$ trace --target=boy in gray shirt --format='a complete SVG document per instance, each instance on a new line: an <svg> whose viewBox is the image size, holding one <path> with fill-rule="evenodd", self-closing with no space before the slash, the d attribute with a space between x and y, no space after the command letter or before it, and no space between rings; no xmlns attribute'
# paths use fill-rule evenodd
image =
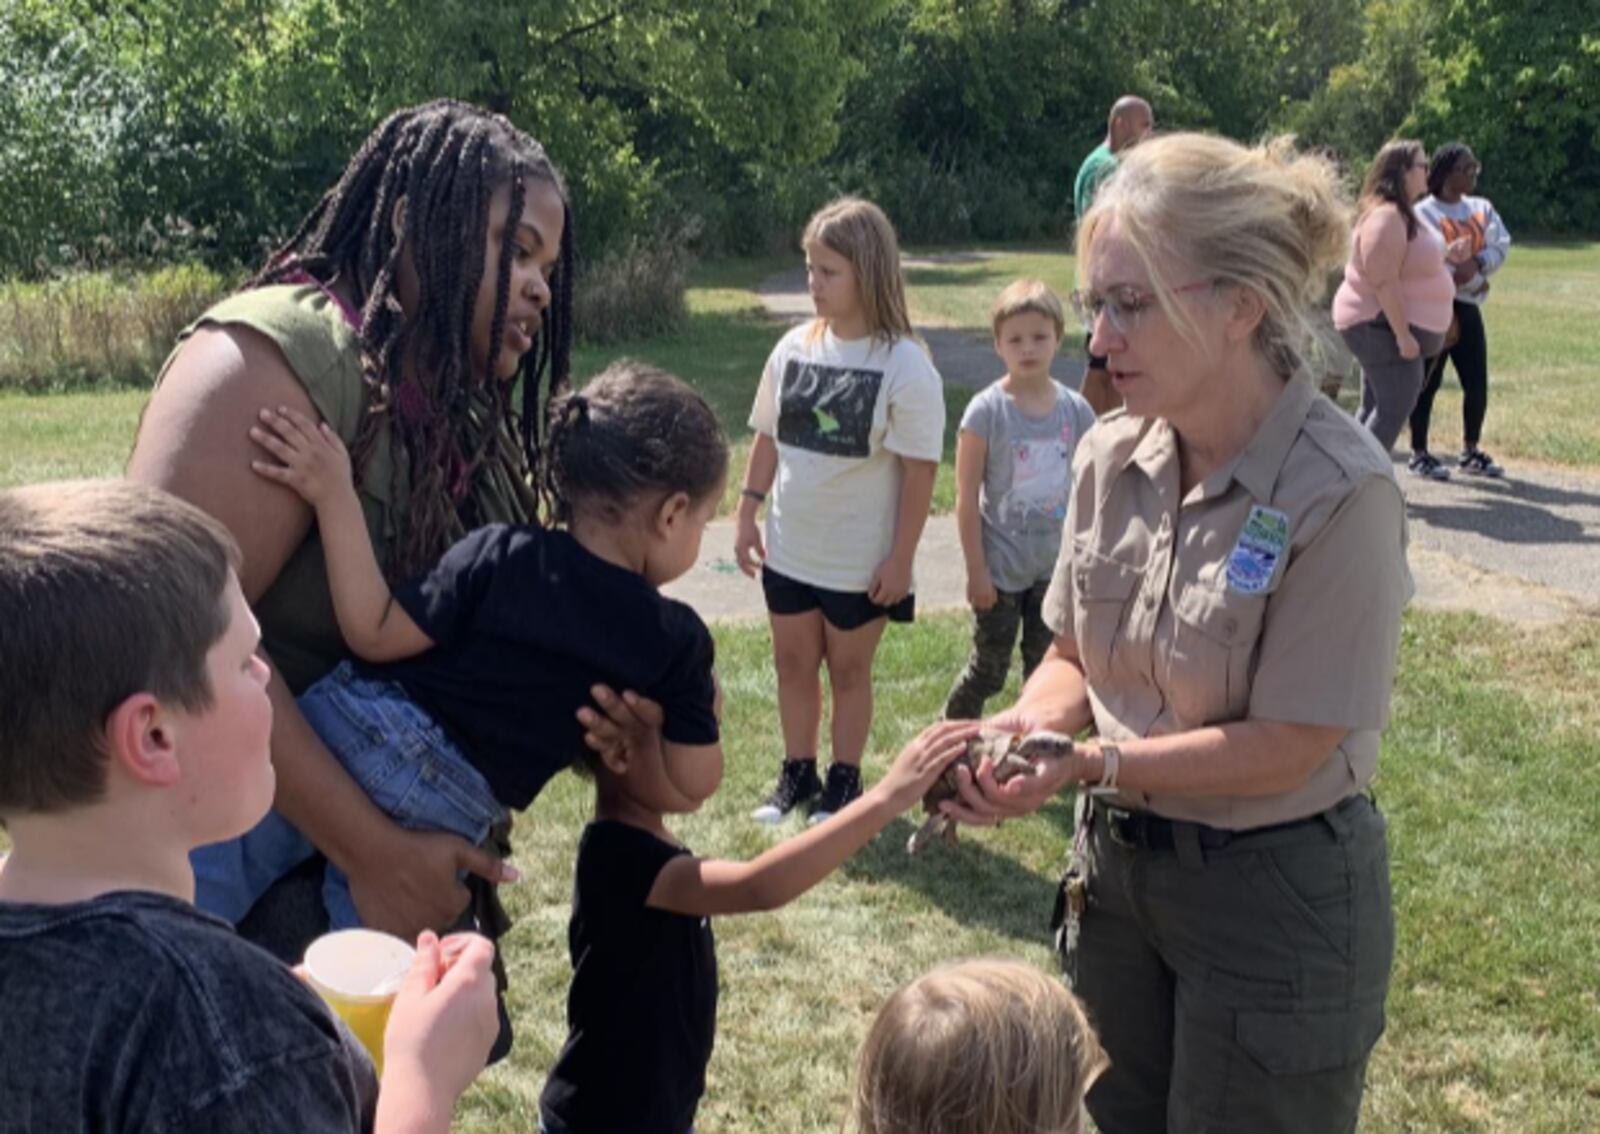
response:
<svg viewBox="0 0 1600 1134"><path fill-rule="evenodd" d="M991 312L995 346L1008 372L970 401L961 421L956 458L958 527L967 569L967 596L975 614L974 651L948 696L945 718L979 718L985 701L1003 688L1020 627L1025 678L1037 666L1054 636L1041 617L1042 602L1056 562L1071 483L1071 461L1080 438L1096 419L1088 401L1050 378L1050 367L1065 329L1061 300L1039 280L1019 280L1002 291Z"/></svg>

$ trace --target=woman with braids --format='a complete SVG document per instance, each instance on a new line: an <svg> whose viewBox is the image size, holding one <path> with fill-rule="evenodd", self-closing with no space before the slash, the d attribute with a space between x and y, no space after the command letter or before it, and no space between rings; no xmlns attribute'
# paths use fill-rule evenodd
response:
<svg viewBox="0 0 1600 1134"><path fill-rule="evenodd" d="M368 137L339 179L244 291L215 305L182 334L143 415L128 466L129 477L168 489L220 519L242 547L242 586L262 626L264 651L273 664L273 761L277 774L276 812L342 871L362 922L409 938L456 922L468 905L467 873L496 882L506 873L497 855L458 835L408 830L384 815L330 755L293 700L348 656L335 619L321 529L303 497L252 472L251 432L263 407L280 407L323 421L351 448L360 517L384 574L398 580L429 564L467 530L491 522L527 522L539 513L531 476L539 452L540 396L566 384L569 366L573 238L564 183L541 146L506 120L461 103L442 101L394 113ZM260 893L236 842L196 852L198 905L237 923ZM251 919L246 932L293 956L321 926L279 908Z"/></svg>
<svg viewBox="0 0 1600 1134"><path fill-rule="evenodd" d="M1498 212L1486 198L1472 195L1481 166L1467 145L1450 142L1435 153L1427 175L1428 196L1417 206L1418 215L1448 241L1465 244L1465 255L1454 267L1453 336L1447 336L1443 350L1427 362L1427 378L1409 419L1413 454L1409 467L1414 474L1434 479L1448 479L1449 471L1427 448L1433 401L1441 383L1445 360L1452 362L1463 391L1463 448L1455 466L1466 475L1502 478L1505 470L1478 446L1487 409L1488 381L1486 336L1481 309L1490 291L1489 277L1504 265L1512 239Z"/></svg>

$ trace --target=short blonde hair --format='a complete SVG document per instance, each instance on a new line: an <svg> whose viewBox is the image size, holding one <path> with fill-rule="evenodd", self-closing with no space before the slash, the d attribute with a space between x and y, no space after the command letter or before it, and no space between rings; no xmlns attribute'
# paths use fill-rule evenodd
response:
<svg viewBox="0 0 1600 1134"><path fill-rule="evenodd" d="M853 1114L861 1134L1077 1134L1082 1128L1082 1097L1107 1064L1077 998L1060 981L1028 965L1003 959L977 959L942 966L896 991L884 1004L864 1041L858 1062Z"/></svg>
<svg viewBox="0 0 1600 1134"><path fill-rule="evenodd" d="M1210 135L1174 134L1144 142L1124 155L1078 227L1076 247L1080 283L1095 239L1112 221L1148 271L1158 301L1187 339L1198 334L1193 320L1173 299L1173 282L1165 277L1174 261L1187 264L1219 284L1251 288L1261 297L1266 311L1255 333L1255 346L1280 374L1298 369L1313 331L1309 316L1320 298L1328 272L1344 261L1349 242L1350 212L1336 168L1326 157L1296 152L1292 137L1281 137L1253 147Z"/></svg>
<svg viewBox="0 0 1600 1134"><path fill-rule="evenodd" d="M1058 296L1042 281L1035 279L1019 279L1005 288L996 299L991 311L992 334L998 339L1001 325L1007 320L1023 313L1040 314L1052 320L1058 341L1065 333L1065 317L1063 306Z"/></svg>
<svg viewBox="0 0 1600 1134"><path fill-rule="evenodd" d="M802 247L824 246L849 260L855 273L863 314L870 335L885 342L916 337L910 322L896 232L887 217L877 205L863 198L845 197L829 203L810 218L802 238ZM814 336L820 336L826 322L818 318L812 329Z"/></svg>

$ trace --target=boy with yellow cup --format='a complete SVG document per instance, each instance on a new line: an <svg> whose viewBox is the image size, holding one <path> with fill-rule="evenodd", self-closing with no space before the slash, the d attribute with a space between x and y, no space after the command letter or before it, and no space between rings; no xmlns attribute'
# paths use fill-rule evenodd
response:
<svg viewBox="0 0 1600 1134"><path fill-rule="evenodd" d="M402 967L382 1045L386 1068L380 1092L369 1059L349 1031L289 969L192 905L191 850L247 831L267 812L275 787L269 745L273 718L258 630L238 581L239 551L228 533L203 512L160 491L117 480L43 485L0 492L0 815L14 846L0 870L0 1074L4 1128L60 1132L168 1129L240 1134L266 1129L387 1134L446 1134L455 1100L481 1069L497 1028L490 942L420 936L414 962Z"/></svg>

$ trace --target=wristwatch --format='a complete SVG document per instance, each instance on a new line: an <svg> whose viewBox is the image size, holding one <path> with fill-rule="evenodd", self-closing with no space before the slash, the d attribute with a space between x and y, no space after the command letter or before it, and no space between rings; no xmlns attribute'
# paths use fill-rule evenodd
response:
<svg viewBox="0 0 1600 1134"><path fill-rule="evenodd" d="M1098 782L1087 789L1091 795L1109 795L1117 793L1121 755L1120 748L1114 744L1100 741L1097 745L1103 761L1101 776Z"/></svg>

